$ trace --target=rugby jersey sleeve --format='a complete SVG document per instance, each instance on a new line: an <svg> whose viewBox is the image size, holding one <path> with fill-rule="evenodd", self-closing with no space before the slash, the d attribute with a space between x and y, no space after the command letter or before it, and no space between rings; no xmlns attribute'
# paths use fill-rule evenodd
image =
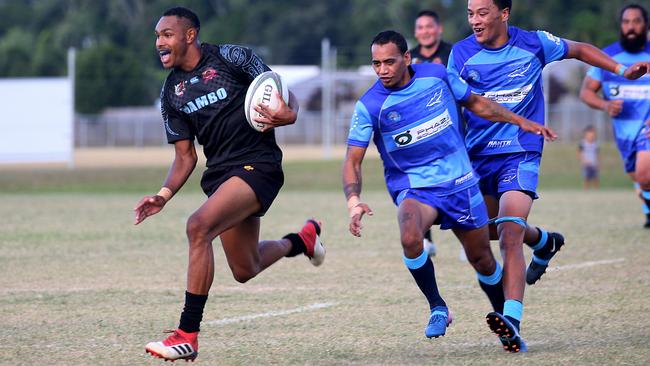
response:
<svg viewBox="0 0 650 366"><path fill-rule="evenodd" d="M587 76L597 81L602 82L603 78L603 70L599 68L593 66L588 69L586 76Z"/></svg>
<svg viewBox="0 0 650 366"><path fill-rule="evenodd" d="M471 91L469 86L464 79L461 78L458 70L455 64L454 60L453 49L449 57L449 62L447 68L447 82L456 100L457 101L462 103L468 100L470 96Z"/></svg>
<svg viewBox="0 0 650 366"><path fill-rule="evenodd" d="M354 146L367 148L372 137L373 129L373 125L371 117L365 105L360 100L356 104L354 112L352 116L348 138L347 146Z"/></svg>
<svg viewBox="0 0 650 366"><path fill-rule="evenodd" d="M160 106L168 143L172 144L177 141L184 140L194 140L195 135L190 126L181 113L172 107L167 98L167 84L165 84L161 92L160 101L161 105Z"/></svg>
<svg viewBox="0 0 650 366"><path fill-rule="evenodd" d="M249 48L237 45L226 44L219 46L219 52L221 56L242 79L246 80L250 83L257 76L266 71L272 70Z"/></svg>
<svg viewBox="0 0 650 366"><path fill-rule="evenodd" d="M566 58L569 49L566 41L546 31L536 31L537 35L541 43L544 52L545 64L546 64Z"/></svg>

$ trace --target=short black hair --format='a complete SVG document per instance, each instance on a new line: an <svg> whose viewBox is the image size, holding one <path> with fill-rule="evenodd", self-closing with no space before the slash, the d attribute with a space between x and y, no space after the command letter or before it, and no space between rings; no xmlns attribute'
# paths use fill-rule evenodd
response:
<svg viewBox="0 0 650 366"><path fill-rule="evenodd" d="M592 125L588 125L584 128L583 132L596 131L595 127Z"/></svg>
<svg viewBox="0 0 650 366"><path fill-rule="evenodd" d="M438 24L440 23L440 19L438 14L435 11L431 10L422 10L417 14L416 19L421 17L423 16L427 16L433 18Z"/></svg>
<svg viewBox="0 0 650 366"><path fill-rule="evenodd" d="M629 4L622 8L622 9L619 15L619 22L622 22L623 15L626 10L631 9L636 9L640 11L647 27L648 25L648 14L646 9L642 6L638 4Z"/></svg>
<svg viewBox="0 0 650 366"><path fill-rule="evenodd" d="M493 3L497 6L499 10L503 10L506 8L508 8L511 12L512 8L512 0L493 0Z"/></svg>
<svg viewBox="0 0 650 366"><path fill-rule="evenodd" d="M372 41L371 46L375 44L380 45L384 45L390 43L394 43L402 54L406 53L408 50L407 42L403 35L393 30L387 30L379 33L374 37Z"/></svg>
<svg viewBox="0 0 650 366"><path fill-rule="evenodd" d="M188 20L191 26L197 30L197 33L200 29L200 22L198 16L191 9L184 7L179 6L177 7L173 7L167 10L163 14L163 16L174 16Z"/></svg>

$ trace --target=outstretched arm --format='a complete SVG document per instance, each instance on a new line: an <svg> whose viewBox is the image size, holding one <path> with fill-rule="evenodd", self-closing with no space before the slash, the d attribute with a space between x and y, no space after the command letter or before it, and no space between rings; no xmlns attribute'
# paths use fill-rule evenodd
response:
<svg viewBox="0 0 650 366"><path fill-rule="evenodd" d="M650 62L646 61L638 62L627 68L613 59L602 51L594 46L586 43L564 40L567 42L569 49L568 48L567 58L574 58L596 67L615 73L631 80L637 79L650 72Z"/></svg>
<svg viewBox="0 0 650 366"><path fill-rule="evenodd" d="M196 166L197 158L196 151L192 140L179 140L174 143L175 147L175 158L170 168L167 176L160 191L155 195L145 196L138 202L134 208L135 214L135 225L139 224L147 218L161 211L164 206L171 198L185 183Z"/></svg>
<svg viewBox="0 0 650 366"><path fill-rule="evenodd" d="M519 126L522 130L543 136L547 140L551 141L555 140L557 136L554 131L549 128L536 123L514 113L508 109L489 99L475 94L471 94L468 100L463 103L463 106L467 108L479 117L496 122L507 122Z"/></svg>
<svg viewBox="0 0 650 366"><path fill-rule="evenodd" d="M602 87L601 82L590 77L586 76L583 82L580 93L580 98L588 105L593 108L605 111L612 117L616 117L621 112L623 104L623 99L611 100L606 100L598 95L598 93Z"/></svg>
<svg viewBox="0 0 650 366"><path fill-rule="evenodd" d="M347 202L347 205L350 217L349 230L352 235L359 237L362 229L361 220L364 214L372 215L373 213L367 204L360 201L360 197L362 184L361 165L367 148L352 146L348 147L342 170L342 175L343 187Z"/></svg>

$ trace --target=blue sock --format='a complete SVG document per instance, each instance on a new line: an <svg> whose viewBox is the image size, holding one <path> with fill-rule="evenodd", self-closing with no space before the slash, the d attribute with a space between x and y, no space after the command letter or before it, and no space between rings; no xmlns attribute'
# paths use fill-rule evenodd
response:
<svg viewBox="0 0 650 366"><path fill-rule="evenodd" d="M501 265L497 261L494 273L488 276L487 275L483 275L477 272L477 276L480 286L487 296L495 312L502 313L505 300L503 289L502 275L503 273Z"/></svg>
<svg viewBox="0 0 650 366"><path fill-rule="evenodd" d="M505 301L504 306L504 310L503 314L519 331L520 327L520 324L523 312L523 304L516 300L510 299Z"/></svg>
<svg viewBox="0 0 650 366"><path fill-rule="evenodd" d="M421 255L416 258L412 259L402 256L405 264L411 273L416 283L429 302L430 310L437 306L446 306L445 302L440 295L437 286L434 267L433 263L427 253L423 251Z"/></svg>
<svg viewBox="0 0 650 366"><path fill-rule="evenodd" d="M536 228L539 234L539 238L536 242L532 244L528 244L530 248L534 251L538 251L542 249L546 245L548 237L548 233L543 229L538 227Z"/></svg>

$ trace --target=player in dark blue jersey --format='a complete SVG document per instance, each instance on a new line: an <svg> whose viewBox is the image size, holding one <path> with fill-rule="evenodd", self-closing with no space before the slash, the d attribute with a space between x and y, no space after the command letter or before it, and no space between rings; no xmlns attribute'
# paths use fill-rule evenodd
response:
<svg viewBox="0 0 650 366"><path fill-rule="evenodd" d="M543 138L526 133L516 126L504 124L493 124L472 112L466 110L467 131L466 142L470 158L481 180L480 185L491 217L496 219L490 230L492 240L498 238L504 254L504 287L506 302L503 314L492 313L487 316L491 329L498 334L506 350L518 349L520 323L523 311L523 300L525 283L533 284L543 275L550 260L565 242L560 233L549 233L526 223L536 193ZM474 34L453 46L448 66L449 73L465 79L473 92L494 100L512 111L540 124L544 125L544 102L542 88L542 69L548 63L565 58L575 58L630 79L637 79L648 72L649 63L638 63L627 68L591 45L562 39L544 31L530 32L508 25L512 0L468 0L467 17ZM523 252L524 241L534 250L533 259L527 270Z"/></svg>
<svg viewBox="0 0 650 366"><path fill-rule="evenodd" d="M373 214L368 205L360 201L361 185L361 165L370 140L374 140L383 161L386 186L393 201L398 207L398 219L404 262L429 303L430 317L424 334L429 338L444 335L451 318L446 304L438 292L433 264L423 247L423 232L435 223L443 229L452 229L465 248L468 259L477 272L481 288L485 291L496 311L501 311L504 303L501 268L495 260L490 249L487 225L487 211L477 184L478 180L469 160L459 129L457 101L483 118L515 124L526 130L550 139L555 137L553 132L540 125L516 115L496 103L472 93L464 81L448 76L444 66L437 64L410 65L411 59L404 37L395 31L385 31L377 35L371 44L373 68L379 79L357 102L351 124L348 140L348 148L343 167L343 182L350 215L349 231L356 236L361 236L361 221L363 216Z"/></svg>
<svg viewBox="0 0 650 366"><path fill-rule="evenodd" d="M249 48L233 45L212 45L199 42L198 36L200 25L198 17L189 8L177 7L165 12L155 27L156 47L163 66L170 71L161 94L161 106L168 142L175 145L175 157L159 194L143 197L135 207L135 225L161 211L172 197L185 183L195 167L198 158L194 144L195 138L202 146L208 163L200 184L208 198L188 219L186 229L189 245L189 258L185 303L178 328L162 342L149 342L144 349L155 356L173 361L178 359L195 360L198 350L198 336L204 308L214 276L214 260L212 242L218 235L229 266L237 282L246 282L282 258L305 254L315 266L323 262L325 251L319 239L321 223L309 219L300 232L288 234L283 239L259 241L260 219L268 209L282 186L284 178L281 166L282 154L275 141L273 127L294 123L297 117L298 106L293 95L275 111L260 105L256 108L261 115L256 121L269 124L263 133L251 129L245 117L244 102L247 89L256 76L269 69Z"/></svg>
<svg viewBox="0 0 650 366"><path fill-rule="evenodd" d="M639 194L643 201L643 209L646 216L644 227L650 229L650 80L650 74L636 80L629 80L608 71L594 67L589 70L582 87L581 97L589 106L607 112L612 119L614 133L619 151L623 160L625 169L640 190ZM646 9L639 5L634 4L623 7L620 14L620 41L604 48L604 52L623 65L630 66L636 62L650 60L650 41L648 41L648 15ZM602 97L596 94L602 90Z"/></svg>

